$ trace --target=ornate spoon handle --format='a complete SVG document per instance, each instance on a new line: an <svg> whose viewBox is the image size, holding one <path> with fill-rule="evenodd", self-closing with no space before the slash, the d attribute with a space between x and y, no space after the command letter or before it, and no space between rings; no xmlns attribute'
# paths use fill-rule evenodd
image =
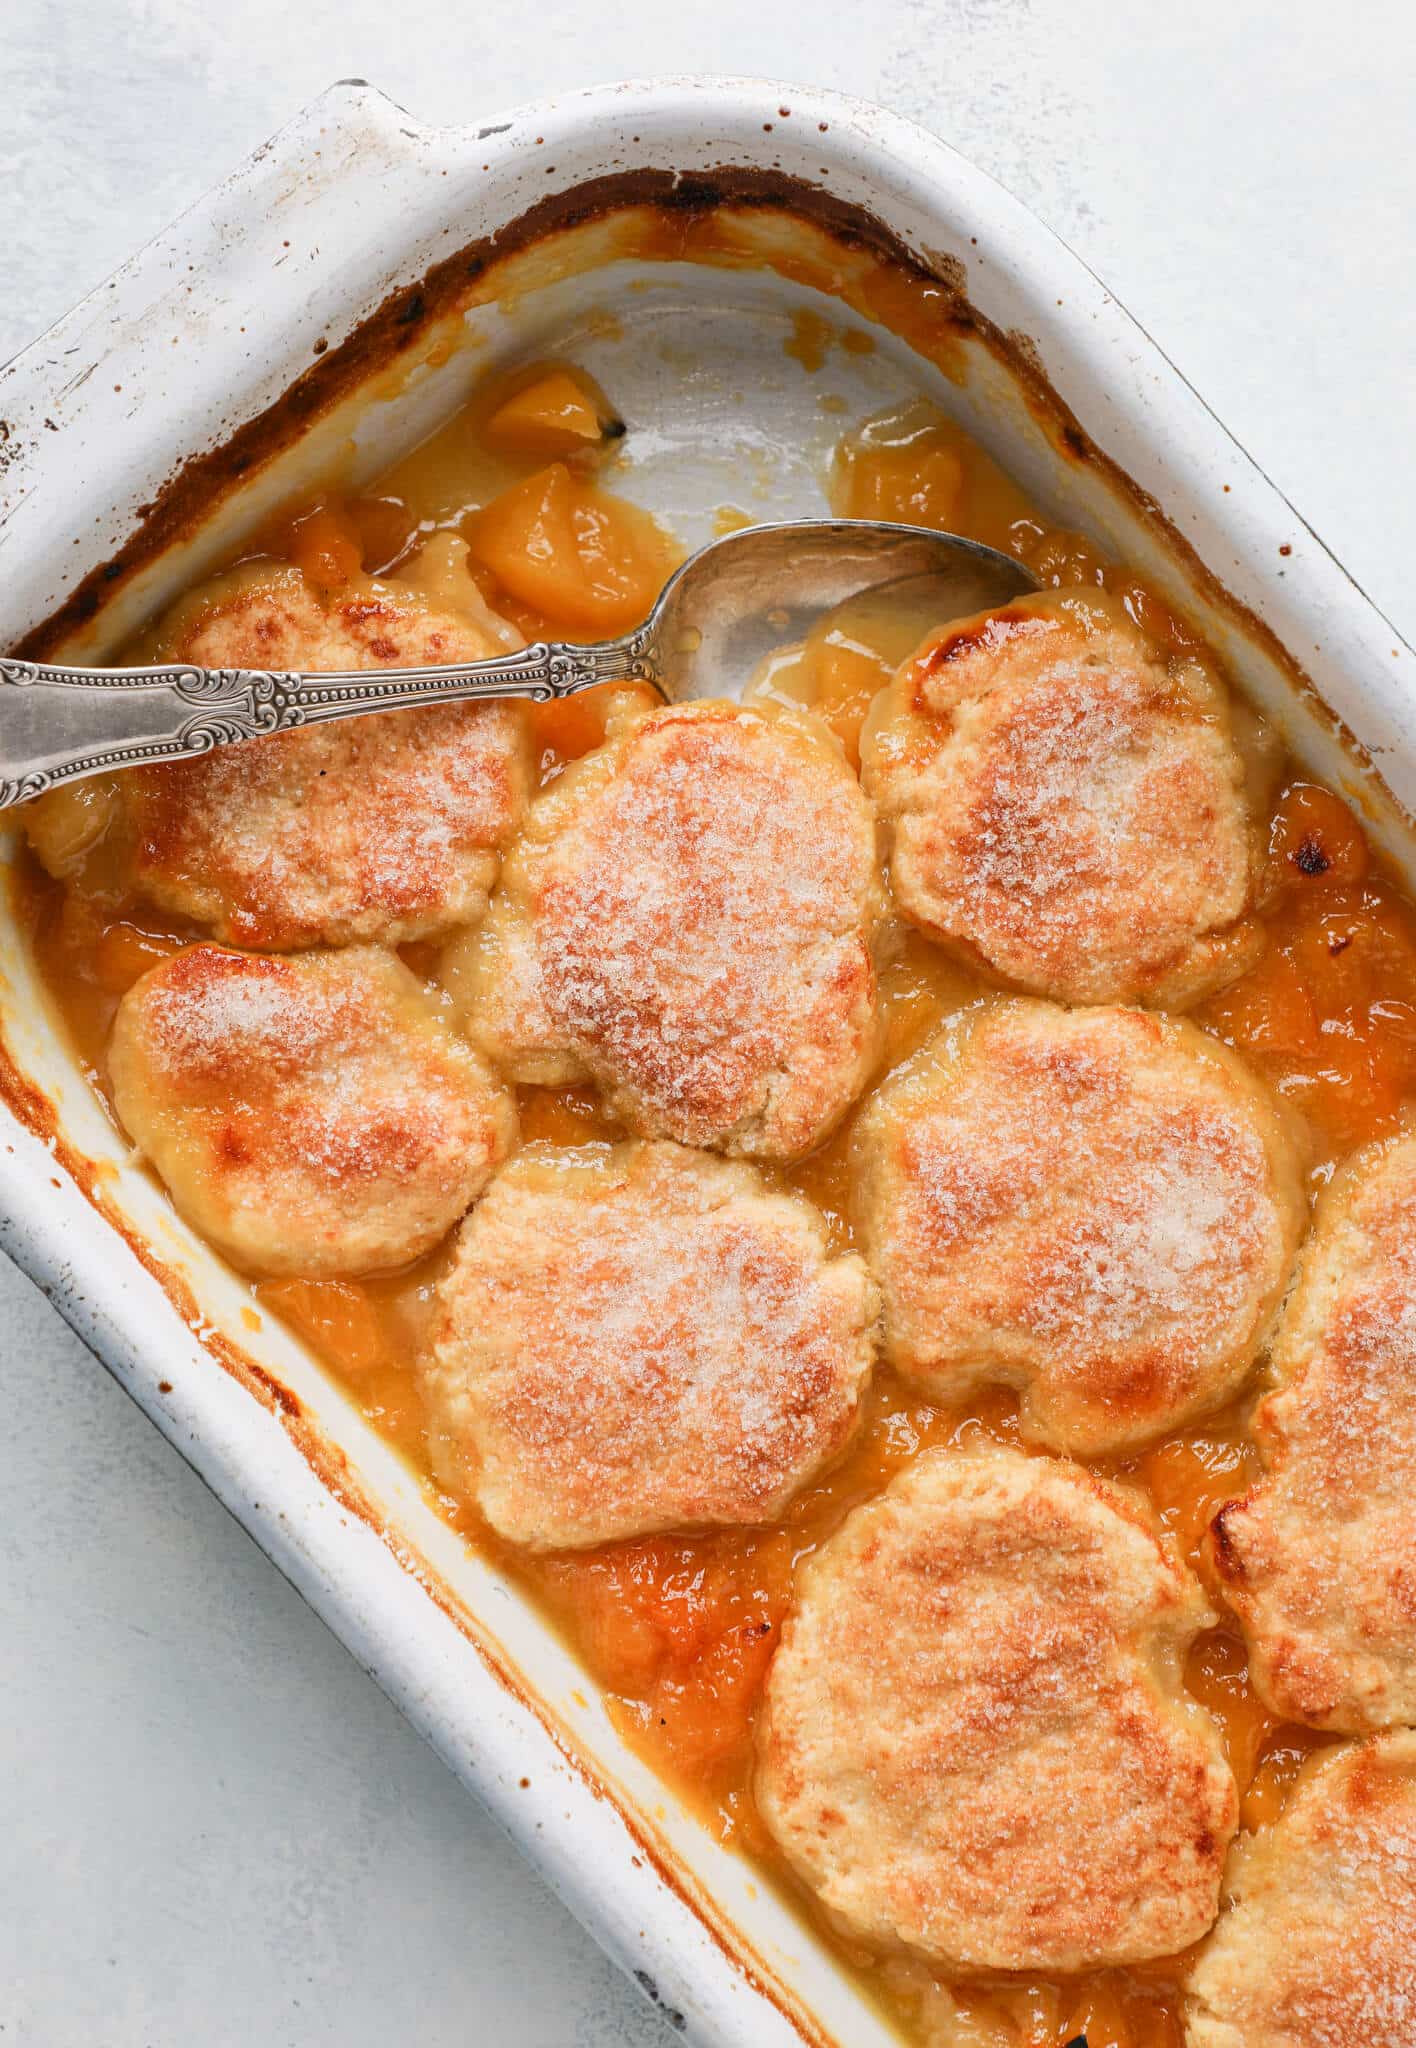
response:
<svg viewBox="0 0 1416 2048"><path fill-rule="evenodd" d="M644 628L620 640L584 646L539 642L513 655L461 666L306 674L172 665L130 669L85 669L0 657L0 810L50 789L100 772L199 755L219 746L323 720L444 701L521 698L544 702L600 683L642 681L659 686L649 631Z"/></svg>

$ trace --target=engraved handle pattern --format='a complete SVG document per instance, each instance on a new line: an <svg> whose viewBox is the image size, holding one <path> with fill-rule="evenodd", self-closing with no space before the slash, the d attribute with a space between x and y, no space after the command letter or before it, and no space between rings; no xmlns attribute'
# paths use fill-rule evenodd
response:
<svg viewBox="0 0 1416 2048"><path fill-rule="evenodd" d="M647 626L621 640L585 646L540 642L504 658L440 668L374 670L315 674L171 665L133 669L84 669L0 657L0 810L91 774L204 754L213 748L293 729L306 723L437 702L516 698L544 702L600 683L642 681L659 688L651 631Z"/></svg>
<svg viewBox="0 0 1416 2048"><path fill-rule="evenodd" d="M106 690L162 688L190 711L170 736L133 742L109 741L0 779L0 809L29 798L53 786L104 770L207 752L214 746L261 735L301 721L295 695L301 678L294 674L175 667L133 672L68 669L0 657L0 683L23 689L63 686ZM64 718L61 710L55 714L55 742L62 746Z"/></svg>

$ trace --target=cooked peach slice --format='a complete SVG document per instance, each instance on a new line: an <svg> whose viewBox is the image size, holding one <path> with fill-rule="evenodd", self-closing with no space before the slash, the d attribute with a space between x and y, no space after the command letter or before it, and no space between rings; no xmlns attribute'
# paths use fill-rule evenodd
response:
<svg viewBox="0 0 1416 2048"><path fill-rule="evenodd" d="M483 439L494 452L510 457L543 462L593 450L623 432L623 426L583 378L566 369L553 369L517 390L491 413L483 429Z"/></svg>

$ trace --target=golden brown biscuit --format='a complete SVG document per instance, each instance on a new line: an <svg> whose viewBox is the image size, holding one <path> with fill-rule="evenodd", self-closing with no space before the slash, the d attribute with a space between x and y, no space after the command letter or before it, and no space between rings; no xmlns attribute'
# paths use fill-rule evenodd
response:
<svg viewBox="0 0 1416 2048"><path fill-rule="evenodd" d="M1071 1001L1189 1002L1250 964L1261 942L1257 928L1239 925L1249 905L1258 851L1223 687L1197 657L1163 656L1132 626L1115 600L1092 592L1032 597L944 629L925 643L878 699L862 739L862 776L890 836L894 895L907 916L933 938L1012 985Z"/></svg>
<svg viewBox="0 0 1416 2048"><path fill-rule="evenodd" d="M1209 1618L1201 1590L1131 1496L1072 1465L1010 1451L931 1451L849 1519L799 1573L798 1600L769 1673L759 1735L758 1802L767 1825L794 1866L844 1928L882 1948L907 1947L952 1970L1078 1970L1175 1953L1212 1924L1238 1800L1213 1722L1185 1696L1179 1677L1185 1646Z"/></svg>
<svg viewBox="0 0 1416 2048"><path fill-rule="evenodd" d="M873 947L880 907L872 813L837 746L815 719L717 701L653 711L628 702L611 723L606 744L571 768L532 808L482 930L454 949L445 969L462 998L473 1037L513 1079L549 1083L593 1077L616 1115L638 1133L771 1158L806 1151L840 1116L864 1084L878 1043Z"/></svg>
<svg viewBox="0 0 1416 2048"><path fill-rule="evenodd" d="M126 994L115 1019L109 1054L115 1106L126 1128L164 1180L180 1213L243 1267L271 1274L353 1275L398 1267L431 1248L472 1202L515 1137L514 1105L476 1056L446 1025L420 983L395 957L373 947L272 959L197 945L151 970Z"/></svg>
<svg viewBox="0 0 1416 2048"><path fill-rule="evenodd" d="M1248 1639L1255 1683L1277 1713L1322 1727L1355 1732L1416 1720L1416 1132L1363 1149L1349 1160L1325 1193L1294 1292L1275 1338L1271 1367L1275 1387L1256 1411L1255 1434L1267 1471L1249 1493L1221 1509L1209 1535L1213 1562Z"/></svg>
<svg viewBox="0 0 1416 2048"><path fill-rule="evenodd" d="M1141 1010L1067 1010L1032 999L1006 999L961 1014L879 1089L857 1127L857 1198L867 1255L883 1290L885 1352L900 1371L946 1401L960 1401L988 1381L1021 1387L1023 1428L1033 1438L1086 1455L1117 1449L1177 1425L1230 1396L1247 1373L1284 1290L1306 1213L1289 1124L1276 1102L1233 1054L1191 1025Z"/></svg>
<svg viewBox="0 0 1416 2048"><path fill-rule="evenodd" d="M109 784L108 816L85 813L86 847L102 826L117 879L154 904L207 926L229 943L277 951L371 939L394 943L444 932L479 917L498 868L498 850L517 825L526 801L529 767L524 706L453 704L319 724L216 750L195 759L128 771ZM151 659L266 669L361 670L483 659L503 645L469 578L466 614L433 610L419 592L399 584L366 582L325 599L293 568L253 562L217 580L180 605L154 636ZM54 873L71 871L75 799L63 791L35 805L27 823L35 850Z"/></svg>
<svg viewBox="0 0 1416 2048"><path fill-rule="evenodd" d="M1337 1745L1308 1763L1278 1821L1239 1843L1227 1879L1228 1907L1188 1977L1187 2048L1409 2048L1416 2039L1416 1733L1404 1732L1361 1743Z"/></svg>
<svg viewBox="0 0 1416 2048"><path fill-rule="evenodd" d="M441 1469L506 1538L537 1549L583 1545L667 1528L766 1521L849 1440L870 1366L875 1293L859 1258L830 1256L822 1219L803 1198L768 1192L754 1168L666 1143L562 1149L531 1144L499 1173L460 1234L455 1261L440 1287L440 1322L421 1373Z"/></svg>

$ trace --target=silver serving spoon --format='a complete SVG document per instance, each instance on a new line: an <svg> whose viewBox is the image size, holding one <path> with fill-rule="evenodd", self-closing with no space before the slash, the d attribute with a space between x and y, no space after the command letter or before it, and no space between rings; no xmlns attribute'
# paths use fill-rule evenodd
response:
<svg viewBox="0 0 1416 2048"><path fill-rule="evenodd" d="M1003 603L1038 586L1021 563L977 542L920 527L862 521L822 520L767 524L739 530L699 550L674 572L644 624L620 639L584 645L539 642L513 655L448 667L307 674L173 665L123 669L70 667L0 657L0 809L99 772L202 754L211 748L321 720L445 701L525 698L543 702L605 683L647 682L669 703L736 694L772 653L802 638L827 611L866 590L909 579L912 609L926 603L942 622Z"/></svg>

